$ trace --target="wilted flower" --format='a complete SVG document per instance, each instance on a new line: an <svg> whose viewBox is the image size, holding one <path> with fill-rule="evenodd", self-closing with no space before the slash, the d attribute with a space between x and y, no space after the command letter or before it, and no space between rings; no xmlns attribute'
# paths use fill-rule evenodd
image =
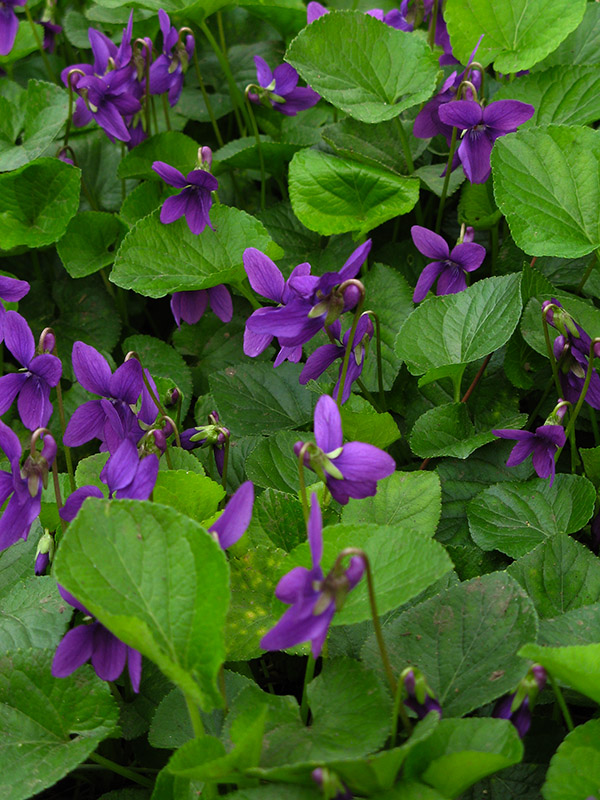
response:
<svg viewBox="0 0 600 800"><path fill-rule="evenodd" d="M422 302L437 279L437 295L453 294L464 290L467 287L465 273L476 270L482 263L485 257L485 248L474 242L463 242L457 245L450 251L447 243L441 236L421 226L412 226L411 234L416 247L424 255L435 260L424 268L417 282L413 297L413 302Z"/></svg>
<svg viewBox="0 0 600 800"><path fill-rule="evenodd" d="M79 667L89 660L99 678L108 681L114 681L121 675L126 663L134 692L138 694L141 680L142 658L141 653L121 641L98 621L93 621L89 624L79 625L67 632L59 644L53 660L51 672L53 677L62 678L71 674ZM59 585L58 589L64 600L87 617L92 617L89 611L72 595Z"/></svg>
<svg viewBox="0 0 600 800"><path fill-rule="evenodd" d="M191 232L197 235L202 233L206 225L213 227L210 222L209 213L212 203L212 192L218 189L218 181L211 173L202 169L197 169L190 172L184 177L180 171L164 162L155 161L151 167L167 184L183 190L178 194L166 199L161 209L160 219L163 224L172 223L184 215Z"/></svg>
<svg viewBox="0 0 600 800"><path fill-rule="evenodd" d="M347 569L332 571L325 577L320 564L323 551L321 512L316 494L313 494L308 525L308 536L313 568L295 567L279 581L275 593L277 598L283 602L291 605L278 622L261 640L261 648L268 650L282 650L307 641L311 642L312 655L315 659L320 655L330 624L336 610L340 608L347 593L353 589L361 579L364 569L362 559L353 556Z"/></svg>
<svg viewBox="0 0 600 800"><path fill-rule="evenodd" d="M320 95L309 87L297 87L299 76L296 70L290 65L285 63L278 66L273 72L261 56L255 55L254 60L257 72L258 89L260 93L248 92L249 99L253 102L259 104L263 101L287 116L295 116L297 112L313 107L320 99Z"/></svg>
<svg viewBox="0 0 600 800"><path fill-rule="evenodd" d="M327 486L333 498L342 505L346 505L350 497L363 498L375 495L377 490L377 481L389 476L395 471L395 460L382 450L370 444L359 442L343 443L343 438L340 413L336 404L330 396L322 395L316 405L314 415L314 429L316 444L296 442L293 450L298 457L304 447L304 464L315 472Z"/></svg>

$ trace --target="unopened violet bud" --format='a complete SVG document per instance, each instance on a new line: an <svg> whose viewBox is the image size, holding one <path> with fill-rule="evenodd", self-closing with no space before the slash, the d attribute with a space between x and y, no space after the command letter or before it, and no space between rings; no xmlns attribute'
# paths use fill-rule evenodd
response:
<svg viewBox="0 0 600 800"><path fill-rule="evenodd" d="M210 171L212 166L212 160L213 156L212 149L208 146L203 146L199 148L198 155L200 168Z"/></svg>
<svg viewBox="0 0 600 800"><path fill-rule="evenodd" d="M70 149L63 148L58 152L57 158L65 163L75 166L74 161L71 155Z"/></svg>
<svg viewBox="0 0 600 800"><path fill-rule="evenodd" d="M166 438L168 439L169 437L175 433L175 429L173 423L168 419L167 419L162 429Z"/></svg>
<svg viewBox="0 0 600 800"><path fill-rule="evenodd" d="M181 397L181 393L178 387L172 387L166 392L165 403L165 407L173 407L177 405Z"/></svg>
<svg viewBox="0 0 600 800"><path fill-rule="evenodd" d="M561 425L567 411L567 408L572 404L560 397L559 401L544 423L544 425Z"/></svg>
<svg viewBox="0 0 600 800"><path fill-rule="evenodd" d="M442 717L442 709L433 692L428 685L422 672L414 667L410 667L403 671L401 676L406 694L404 701L405 705L416 713L419 719L424 719L430 711L435 711Z"/></svg>
<svg viewBox="0 0 600 800"><path fill-rule="evenodd" d="M539 691L541 691L545 687L547 680L548 675L544 667L538 664L534 664L531 669L532 676L536 683Z"/></svg>
<svg viewBox="0 0 600 800"><path fill-rule="evenodd" d="M34 572L36 576L40 576L44 575L47 568L50 562L48 553L38 553L35 561Z"/></svg>
<svg viewBox="0 0 600 800"><path fill-rule="evenodd" d="M56 344L56 338L54 332L51 328L45 328L40 336L38 344L38 353L51 353L55 352Z"/></svg>
<svg viewBox="0 0 600 800"><path fill-rule="evenodd" d="M41 459L45 460L48 467L51 467L56 456L57 450L57 446L53 437L47 433L44 437L42 450L41 453Z"/></svg>
<svg viewBox="0 0 600 800"><path fill-rule="evenodd" d="M463 243L470 243L474 241L474 228L470 226L466 226L464 234L463 239L462 238Z"/></svg>
<svg viewBox="0 0 600 800"><path fill-rule="evenodd" d="M311 774L312 779L321 789L326 800L352 800L353 796L347 787L336 773L325 767L320 769L320 767L313 770Z"/></svg>
<svg viewBox="0 0 600 800"><path fill-rule="evenodd" d="M345 288L344 293L344 311L347 311L355 307L359 301L361 296L361 292L358 286L351 284Z"/></svg>
<svg viewBox="0 0 600 800"><path fill-rule="evenodd" d="M53 536L46 530L40 539L37 547L35 565L35 575L39 576L43 575L54 555L55 545Z"/></svg>

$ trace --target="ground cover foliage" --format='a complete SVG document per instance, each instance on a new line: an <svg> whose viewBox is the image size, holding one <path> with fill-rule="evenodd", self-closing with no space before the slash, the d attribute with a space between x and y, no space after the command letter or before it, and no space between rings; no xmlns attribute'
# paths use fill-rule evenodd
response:
<svg viewBox="0 0 600 800"><path fill-rule="evenodd" d="M367 0L323 6L298 0L45 0L0 0L0 468L0 796L11 799L191 800L196 797L258 800L367 797L376 800L589 800L600 797L600 513L600 377L600 224L600 4L578 0L408 0L373 9Z"/></svg>

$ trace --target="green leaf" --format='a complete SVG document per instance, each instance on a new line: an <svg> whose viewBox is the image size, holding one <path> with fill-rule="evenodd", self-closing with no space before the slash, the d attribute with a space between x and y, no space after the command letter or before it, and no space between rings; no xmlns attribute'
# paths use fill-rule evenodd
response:
<svg viewBox="0 0 600 800"><path fill-rule="evenodd" d="M38 522L35 521L26 541L20 540L0 553L0 598L10 595L13 587L27 579L32 575L32 567L35 561L35 555L37 544L42 532Z"/></svg>
<svg viewBox="0 0 600 800"><path fill-rule="evenodd" d="M260 157L255 137L251 136L231 141L214 153L213 158L213 171L217 176L228 168L255 169L260 169ZM260 136L262 155L267 173L279 175L286 170L289 162L295 153L302 148L301 144L274 141L270 136Z"/></svg>
<svg viewBox="0 0 600 800"><path fill-rule="evenodd" d="M409 212L417 203L419 192L419 182L413 178L396 175L385 169L355 162L310 149L304 149L294 155L289 168L289 187L291 203L295 214L306 227L323 235L356 231L360 235L365 235L374 228L390 219Z"/></svg>
<svg viewBox="0 0 600 800"><path fill-rule="evenodd" d="M412 299L413 291L400 273L388 266L378 263L374 263L362 280L366 290L366 308L376 313L379 319L381 335L381 350L383 370L383 382L384 390L391 390L400 368L401 362L394 350L396 333L414 309ZM377 369L377 343L376 320L372 317L375 332L369 348L361 379L370 391L378 390Z"/></svg>
<svg viewBox="0 0 600 800"><path fill-rule="evenodd" d="M381 449L385 449L401 437L398 427L391 414L386 412L382 413L377 412L369 402L354 394L341 409L341 416L344 435L348 440L365 442L373 445Z"/></svg>
<svg viewBox="0 0 600 800"><path fill-rule="evenodd" d="M223 488L208 477L195 473L179 469L159 471L153 494L154 501L169 506L199 522L206 520L213 516L217 511L219 503L225 496Z"/></svg>
<svg viewBox="0 0 600 800"><path fill-rule="evenodd" d="M289 552L306 538L306 527L301 504L297 497L268 487L256 500L254 508L255 518L269 537L275 546Z"/></svg>
<svg viewBox="0 0 600 800"><path fill-rule="evenodd" d="M600 8L593 4L587 3L583 20L579 25L538 67L542 69L556 65L566 65L571 66L575 65L596 64L600 63Z"/></svg>
<svg viewBox="0 0 600 800"><path fill-rule="evenodd" d="M199 146L193 139L177 131L169 131L162 133L156 134L145 140L130 151L120 162L117 173L120 179L131 178L147 179L162 182L162 178L151 168L154 161L161 161L167 163L181 172L184 176L196 168Z"/></svg>
<svg viewBox="0 0 600 800"><path fill-rule="evenodd" d="M596 488L599 488L600 484L600 448L599 446L592 448L580 448L579 452L583 462L586 477L593 483Z"/></svg>
<svg viewBox="0 0 600 800"><path fill-rule="evenodd" d="M462 63L466 64L481 34L485 34L476 53L476 58L484 67L493 62L495 71L507 74L528 69L551 53L580 23L584 15L586 4L585 0L554 0L550 5L544 0L505 0L500 6L493 0L448 0L443 12L455 57Z"/></svg>
<svg viewBox="0 0 600 800"><path fill-rule="evenodd" d="M274 593L277 582L277 571L284 553L279 550L259 546L250 550L239 558L233 558L229 561L231 572L231 603L227 619L226 630L227 656L228 660L246 660L260 656L264 652L260 646L260 640L276 622L272 610Z"/></svg>
<svg viewBox="0 0 600 800"><path fill-rule="evenodd" d="M494 178L494 189L497 203L506 218L516 244L531 256L543 256L576 257L585 255L600 247L600 224L593 209L600 200L600 188L587 178L598 171L600 156L600 133L589 128L560 125L548 125L507 135L499 139L493 148L491 160Z"/></svg>
<svg viewBox="0 0 600 800"><path fill-rule="evenodd" d="M184 394L181 409L181 418L184 419L191 402L192 390L192 382L190 370L183 358L175 349L161 340L147 335L136 335L126 338L122 344L123 354L133 350L138 353L144 368L148 369L155 380L161 378L165 379L172 386L177 386Z"/></svg>
<svg viewBox="0 0 600 800"><path fill-rule="evenodd" d="M470 419L466 403L452 403L435 407L424 414L418 419L413 427L410 439L410 447L418 457L427 458L442 456L451 456L465 459L475 450L496 439L491 430L477 431ZM501 421L502 427L521 428L527 423L527 414L520 414Z"/></svg>
<svg viewBox="0 0 600 800"><path fill-rule="evenodd" d="M404 110L429 99L434 90L438 72L436 60L424 41L407 33L396 30L361 12L345 11L327 14L304 28L288 48L286 59L296 69L312 88L335 106L358 120L369 123L375 123L394 118Z"/></svg>
<svg viewBox="0 0 600 800"><path fill-rule="evenodd" d="M552 758L542 790L544 800L577 800L594 795L600 786L600 720L592 719L578 726L567 735Z"/></svg>
<svg viewBox="0 0 600 800"><path fill-rule="evenodd" d="M121 233L122 228L118 218L110 213L91 211L85 211L78 214L71 220L63 237L57 245L57 250L65 268L71 277L78 278L87 276L113 263L115 256L115 244Z"/></svg>
<svg viewBox="0 0 600 800"><path fill-rule="evenodd" d="M29 22L25 19L21 19L14 44L10 52L4 56L0 56L0 67L15 63L33 52L37 49L37 43Z"/></svg>
<svg viewBox="0 0 600 800"><path fill-rule="evenodd" d="M541 311L541 305L544 300L554 298L558 299L565 309L589 334L593 338L600 335L600 312L594 305L567 293L555 290L551 293L544 294L531 298L524 310L520 328L524 339L535 351L547 357L547 350L543 330ZM558 335L558 331L549 327L551 344Z"/></svg>
<svg viewBox="0 0 600 800"><path fill-rule="evenodd" d="M531 643L521 648L518 655L542 665L556 678L570 687L600 704L600 643L595 643L581 646L559 647L545 647Z"/></svg>
<svg viewBox="0 0 600 800"><path fill-rule="evenodd" d="M86 666L67 678L52 678L51 666L54 650L26 650L0 657L0 733L2 744L0 748L0 795L13 800L24 800L51 786L74 769L94 752L100 742L117 731L118 709L107 684L96 676L90 667Z"/></svg>
<svg viewBox="0 0 600 800"><path fill-rule="evenodd" d="M210 288L223 283L237 283L246 278L242 258L246 247L255 247L273 258L278 256L279 248L272 243L263 225L256 219L236 208L219 205L211 209L210 216L214 230L207 227L200 236L193 235L183 217L172 224L161 224L157 211L139 221L126 236L118 252L110 278L116 285L135 291L149 297L161 297L169 293Z"/></svg>
<svg viewBox="0 0 600 800"><path fill-rule="evenodd" d="M451 798L456 798L474 783L506 767L520 762L523 756L523 745L515 728L507 719L475 719L455 720L443 719L430 737L412 750L407 759L404 770L407 777L418 777Z"/></svg>
<svg viewBox="0 0 600 800"><path fill-rule="evenodd" d="M27 90L19 96L18 105L12 105L4 111L11 117L15 124L8 141L0 140L0 171L13 170L39 157L57 136L67 117L68 107L68 97L66 91L53 84L36 80L29 80ZM14 144L19 136L19 144Z"/></svg>
<svg viewBox="0 0 600 800"><path fill-rule="evenodd" d="M519 582L533 602L540 618L554 617L590 604L600 601L600 564L597 558L588 548L567 536L553 536L539 545L531 552L517 560L507 568L507 572Z"/></svg>
<svg viewBox="0 0 600 800"><path fill-rule="evenodd" d="M285 362L275 370L270 363L239 364L211 375L209 381L212 395L221 419L234 435L266 434L304 425L312 420L314 398L297 382L302 366Z"/></svg>
<svg viewBox="0 0 600 800"><path fill-rule="evenodd" d="M446 176L441 173L439 164L423 165L414 171L414 177L418 177L425 186L428 189L439 197L441 197ZM451 173L446 193L446 197L452 196L463 182L466 178L463 170L456 170Z"/></svg>
<svg viewBox="0 0 600 800"><path fill-rule="evenodd" d="M298 460L293 451L293 444L300 439L301 434L295 432L281 431L274 435L262 440L250 454L246 463L246 469L248 478L261 487L269 487L284 492L297 494L299 490ZM305 483L307 487L317 482L318 478L314 472L305 469L304 474Z"/></svg>
<svg viewBox="0 0 600 800"><path fill-rule="evenodd" d="M121 207L119 216L124 223L132 228L139 220L155 211L161 205L165 198L165 194L164 185L152 182L142 182L132 191L128 193Z"/></svg>
<svg viewBox="0 0 600 800"><path fill-rule="evenodd" d="M496 206L493 195L492 182L488 180L485 184L474 184L467 182L463 187L458 207L458 221L479 230L488 230L496 226L502 215Z"/></svg>
<svg viewBox="0 0 600 800"><path fill-rule="evenodd" d="M406 363L411 373L419 375L432 368L453 364L468 363L489 354L506 343L515 329L521 313L520 274L512 274L506 276L483 279L464 291L457 294L432 298L421 303L409 317L401 329L396 340L396 352Z"/></svg>
<svg viewBox="0 0 600 800"><path fill-rule="evenodd" d="M501 88L494 96L494 100L513 99L533 105L536 111L532 118L520 126L520 130L550 123L570 125L586 125L600 119L600 73L596 66L557 66L541 72L535 72L521 77L518 81Z"/></svg>
<svg viewBox="0 0 600 800"><path fill-rule="evenodd" d="M594 644L600 642L600 602L572 609L554 618L540 620L539 644L554 646L566 646Z"/></svg>
<svg viewBox="0 0 600 800"><path fill-rule="evenodd" d="M365 525L343 524L325 527L323 531L323 554L322 564L325 575L331 569L339 553L347 547L356 547L364 550L370 561L377 598L378 614L383 614L410 600L451 569L451 562L441 545L419 533L395 526L369 524ZM347 625L364 621L371 616L366 579L364 579L346 597L342 610L334 615L332 625ZM311 567L310 545L306 542L297 547L282 561L281 570L282 574L297 566Z"/></svg>
<svg viewBox="0 0 600 800"><path fill-rule="evenodd" d="M352 524L373 523L380 525L396 526L416 531L423 536L430 537L434 535L441 511L441 490L438 476L433 472L395 472L390 476L379 482L376 496L362 500L350 499L342 514L342 522L346 525Z"/></svg>
<svg viewBox="0 0 600 800"><path fill-rule="evenodd" d="M484 550L496 549L514 558L523 556L549 537L572 533L581 529L593 514L596 493L592 484L581 476L557 473L552 487L547 479L535 478L526 482L497 484L482 491L469 505L467 511L470 531L474 541Z"/></svg>
<svg viewBox="0 0 600 800"><path fill-rule="evenodd" d="M39 648L52 648L57 646L68 623L68 614L64 614L64 602L58 592L55 579L48 577L36 577L30 573L30 577L13 587L3 599L0 614L0 652L11 651L32 647Z"/></svg>
<svg viewBox="0 0 600 800"><path fill-rule="evenodd" d="M9 173L0 175L0 241L6 250L22 245L32 248L52 244L62 237L70 220L76 213L79 201L80 187L80 170L57 159L49 158L40 158L35 161Z"/></svg>
<svg viewBox="0 0 600 800"><path fill-rule="evenodd" d="M229 599L227 562L223 552L213 538L196 522L170 508L145 501L109 501L88 499L62 540L54 564L56 579L115 635L154 661L164 673L197 703L204 707L220 705L221 699L217 686L217 675L225 656L224 623Z"/></svg>
<svg viewBox="0 0 600 800"><path fill-rule="evenodd" d="M518 649L537 636L537 618L532 602L514 579L502 572L495 572L454 586L389 621L384 628L384 636L392 665L398 675L409 663L421 669L443 708L444 716L461 716L511 691L527 671L527 665L515 658ZM377 645L372 636L364 646L362 658L375 662Z"/></svg>

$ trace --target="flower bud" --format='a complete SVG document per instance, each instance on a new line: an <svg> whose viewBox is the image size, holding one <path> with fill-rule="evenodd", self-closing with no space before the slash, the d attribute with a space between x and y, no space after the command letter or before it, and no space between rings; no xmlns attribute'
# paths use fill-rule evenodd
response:
<svg viewBox="0 0 600 800"><path fill-rule="evenodd" d="M212 160L213 156L212 149L208 146L202 146L198 151L198 159L200 166L200 168L205 170L210 171L212 166Z"/></svg>
<svg viewBox="0 0 600 800"><path fill-rule="evenodd" d="M45 353L54 353L56 345L56 340L54 332L51 328L45 328L40 336L38 344L38 353L42 354Z"/></svg>
<svg viewBox="0 0 600 800"><path fill-rule="evenodd" d="M55 546L54 539L47 529L40 539L37 547L35 565L35 575L39 576L44 574L47 567L54 556Z"/></svg>
<svg viewBox="0 0 600 800"><path fill-rule="evenodd" d="M352 800L353 796L346 785L340 779L335 772L330 771L327 767L313 769L311 776L312 778L322 791L325 800Z"/></svg>
<svg viewBox="0 0 600 800"><path fill-rule="evenodd" d="M166 392L165 399L165 406L169 408L176 406L180 400L181 396L181 392L177 386L171 388Z"/></svg>
<svg viewBox="0 0 600 800"><path fill-rule="evenodd" d="M404 700L405 705L416 713L419 719L424 719L430 711L435 711L442 717L442 709L433 692L428 685L422 672L415 667L408 667L401 675L401 679L404 684L404 689L406 693Z"/></svg>

